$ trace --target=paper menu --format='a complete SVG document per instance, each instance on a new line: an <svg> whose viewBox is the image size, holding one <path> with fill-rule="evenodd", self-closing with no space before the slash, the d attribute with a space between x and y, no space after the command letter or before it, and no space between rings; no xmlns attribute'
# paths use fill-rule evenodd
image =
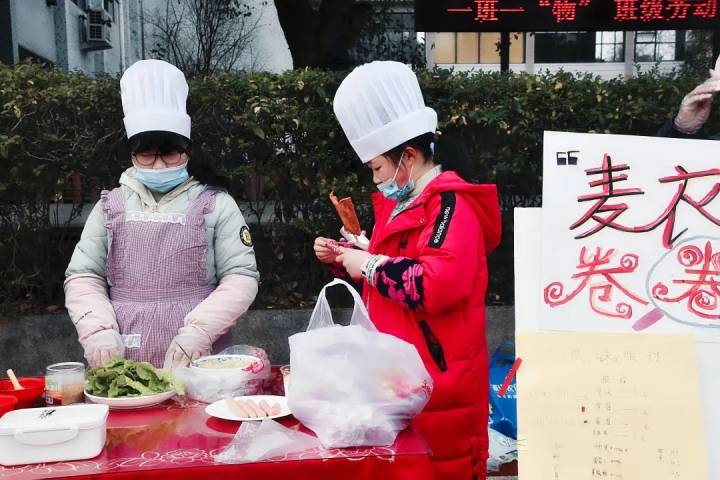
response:
<svg viewBox="0 0 720 480"><path fill-rule="evenodd" d="M691 335L670 335L595 333L517 332L516 355L524 360L517 377L518 397L518 422L519 480L588 480L601 479L624 480L701 480L707 478L705 445L700 405L695 340Z"/></svg>

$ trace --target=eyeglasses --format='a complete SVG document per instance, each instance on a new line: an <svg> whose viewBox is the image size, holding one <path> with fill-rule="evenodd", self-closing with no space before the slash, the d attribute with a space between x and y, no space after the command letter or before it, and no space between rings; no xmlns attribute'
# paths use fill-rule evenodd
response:
<svg viewBox="0 0 720 480"><path fill-rule="evenodd" d="M174 166L178 165L182 162L185 151L173 151L164 153L148 152L133 152L132 155L133 160L140 166L146 167L154 165L158 158L159 157L166 166Z"/></svg>

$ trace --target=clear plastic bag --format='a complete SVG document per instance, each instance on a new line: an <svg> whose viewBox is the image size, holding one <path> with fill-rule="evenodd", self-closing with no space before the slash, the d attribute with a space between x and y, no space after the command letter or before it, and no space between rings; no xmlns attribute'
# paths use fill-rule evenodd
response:
<svg viewBox="0 0 720 480"><path fill-rule="evenodd" d="M229 397L262 394L264 382L270 377L271 366L265 351L260 348L244 345L236 345L228 348L219 353L218 356L229 355L239 355L255 359L247 367L227 369L221 368L199 368L192 365L188 367L178 367L173 372L177 380L184 385L186 396L193 400L210 403Z"/></svg>
<svg viewBox="0 0 720 480"><path fill-rule="evenodd" d="M487 463L487 470L491 472L498 471L503 464L509 463L518 459L517 441L497 431L492 428L488 428L489 444L489 457Z"/></svg>
<svg viewBox="0 0 720 480"><path fill-rule="evenodd" d="M273 458L281 458L288 455L320 447L318 439L307 434L287 428L272 420L264 420L260 422L243 422L229 446L219 454L215 455L214 460L221 463L237 464L242 463L251 463Z"/></svg>
<svg viewBox="0 0 720 480"><path fill-rule="evenodd" d="M344 281L337 279L324 287L320 293L306 332L296 334L290 337L290 363L292 373L289 380L288 400L292 414L307 427L314 431L325 448L339 448L353 446L390 446L396 437L425 406L432 392L432 380L414 346L393 336L378 332L370 320L358 293ZM325 293L326 289L334 285L344 285L351 293L356 302L349 327L342 327L334 324Z"/></svg>

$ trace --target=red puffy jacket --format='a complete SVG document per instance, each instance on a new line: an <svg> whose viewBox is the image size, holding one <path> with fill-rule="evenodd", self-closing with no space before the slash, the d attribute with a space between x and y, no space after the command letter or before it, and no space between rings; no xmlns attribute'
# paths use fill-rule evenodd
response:
<svg viewBox="0 0 720 480"><path fill-rule="evenodd" d="M427 440L433 452L433 463L437 479L459 479L484 478L488 449L487 431L489 383L488 360L485 332L485 299L488 277L486 255L499 244L501 227L496 185L471 185L452 172L444 172L432 181L409 207L388 223L388 219L396 202L388 200L379 193L374 194L375 222L369 249L371 253L397 257L406 257L420 262L423 268L422 285L424 293L421 309L414 311L381 295L377 289L363 284L364 299L372 320L379 330L396 336L415 345L434 380L434 391L423 413L416 419L415 424Z"/></svg>

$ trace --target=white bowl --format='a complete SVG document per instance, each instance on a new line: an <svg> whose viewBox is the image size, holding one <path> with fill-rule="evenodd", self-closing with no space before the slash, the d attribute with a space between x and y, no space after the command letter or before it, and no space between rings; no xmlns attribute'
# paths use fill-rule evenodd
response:
<svg viewBox="0 0 720 480"><path fill-rule="evenodd" d="M259 366L261 361L259 358L250 355L236 354L219 354L202 357L192 362L191 367L196 371L226 373L238 373L240 372L253 373L252 366L255 364ZM240 366L232 366L224 367L223 364L230 364L233 363L240 363ZM215 367L204 366L212 363Z"/></svg>

